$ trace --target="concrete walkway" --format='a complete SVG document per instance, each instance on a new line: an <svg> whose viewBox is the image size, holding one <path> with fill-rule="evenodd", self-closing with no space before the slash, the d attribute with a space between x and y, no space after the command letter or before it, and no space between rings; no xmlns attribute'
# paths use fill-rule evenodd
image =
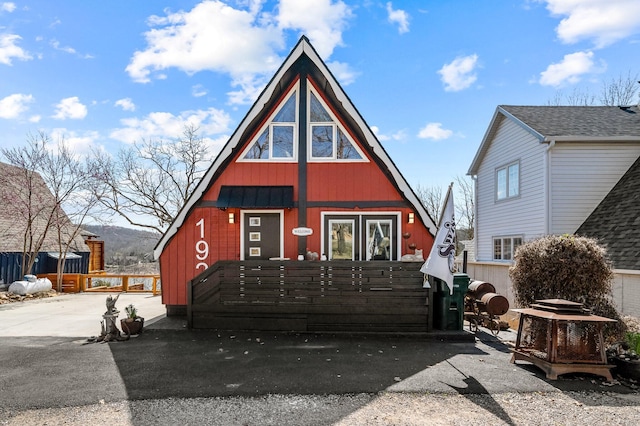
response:
<svg viewBox="0 0 640 426"><path fill-rule="evenodd" d="M113 298L119 293L89 293L67 294L63 293L55 297L0 305L0 337L19 337L23 336L42 337L86 337L100 335L102 315L106 310L106 299L110 294ZM120 312L119 319L126 318L125 307L132 303L138 310L138 315L145 318L145 325L151 325L156 321L165 317L166 310L161 301L161 296L155 296L145 293L121 293L115 306Z"/></svg>

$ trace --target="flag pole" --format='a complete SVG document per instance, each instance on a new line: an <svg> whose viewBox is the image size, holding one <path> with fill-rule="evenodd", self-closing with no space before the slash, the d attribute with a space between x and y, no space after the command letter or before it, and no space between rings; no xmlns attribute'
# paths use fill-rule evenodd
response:
<svg viewBox="0 0 640 426"><path fill-rule="evenodd" d="M429 256L420 270L425 274L425 279L423 282L423 288L431 288L427 280L427 276L431 276L439 279L443 281L448 285L450 293L453 294L453 276L455 265L456 232L455 211L452 190L453 186L453 181L449 186L441 214L439 219L437 232Z"/></svg>

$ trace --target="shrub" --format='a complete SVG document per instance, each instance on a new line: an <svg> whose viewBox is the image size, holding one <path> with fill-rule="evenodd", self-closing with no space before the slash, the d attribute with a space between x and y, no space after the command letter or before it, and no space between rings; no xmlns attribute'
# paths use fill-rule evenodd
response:
<svg viewBox="0 0 640 426"><path fill-rule="evenodd" d="M618 320L616 326L607 326L604 331L609 337L622 338L625 326L611 301L611 293L613 274L612 265L605 248L599 245L595 239L570 235L556 236L550 235L533 240L518 247L514 258L515 262L508 272L513 284L516 305L527 307L536 300L559 298L581 303L595 314Z"/></svg>

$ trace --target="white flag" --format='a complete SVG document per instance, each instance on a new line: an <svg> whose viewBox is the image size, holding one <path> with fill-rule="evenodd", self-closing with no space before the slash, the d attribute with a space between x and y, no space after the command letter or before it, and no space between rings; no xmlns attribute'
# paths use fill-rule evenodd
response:
<svg viewBox="0 0 640 426"><path fill-rule="evenodd" d="M444 207L440 220L437 233L430 253L426 261L420 270L425 274L438 278L446 282L449 288L451 294L453 294L453 274L455 271L455 235L456 229L454 209L451 184L446 195ZM428 283L425 279L425 288L428 288Z"/></svg>

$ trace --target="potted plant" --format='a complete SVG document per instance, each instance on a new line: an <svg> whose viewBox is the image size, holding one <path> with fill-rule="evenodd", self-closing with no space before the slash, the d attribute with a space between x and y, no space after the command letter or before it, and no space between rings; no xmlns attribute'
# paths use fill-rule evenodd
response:
<svg viewBox="0 0 640 426"><path fill-rule="evenodd" d="M145 318L138 316L137 308L132 304L125 307L127 318L121 320L121 325L123 332L128 334L133 335L139 334L142 330L144 323L144 319Z"/></svg>
<svg viewBox="0 0 640 426"><path fill-rule="evenodd" d="M626 332L622 341L615 342L607 348L607 353L610 363L616 365L615 370L619 376L627 379L640 380L640 319L629 316L624 316L621 321L625 324Z"/></svg>

